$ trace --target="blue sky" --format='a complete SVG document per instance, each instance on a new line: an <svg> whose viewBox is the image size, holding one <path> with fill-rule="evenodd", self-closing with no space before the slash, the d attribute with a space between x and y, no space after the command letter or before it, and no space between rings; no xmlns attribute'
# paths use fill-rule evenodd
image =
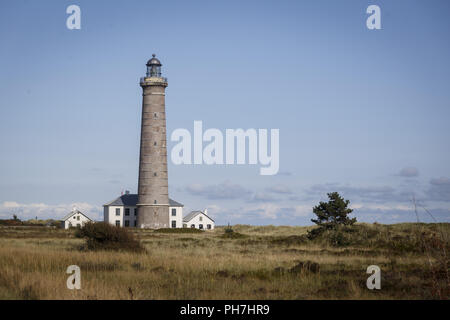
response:
<svg viewBox="0 0 450 320"><path fill-rule="evenodd" d="M325 198L327 192L338 191L351 201L355 215L359 221L390 223L416 220L410 199L412 195L440 221L450 221L450 104L450 26L448 1L182 1L7 1L0 3L0 151L0 217L62 217L75 204L94 218L100 219L103 204L119 196L122 190L137 191L141 97L139 78L145 74L145 64L154 52L163 63L163 74L169 78L166 99L168 135L178 127L193 131L193 120L202 120L204 129L275 128L280 130L280 173L274 176L259 176L259 165L218 166L169 164L170 197L185 204L185 211L206 208L219 224L234 223L308 225L312 216L312 207ZM382 30L368 30L366 8L372 4L380 5ZM71 3L81 7L81 30L68 30L66 9ZM421 208L421 219L428 222L431 218ZM169 141L169 155L174 143Z"/></svg>

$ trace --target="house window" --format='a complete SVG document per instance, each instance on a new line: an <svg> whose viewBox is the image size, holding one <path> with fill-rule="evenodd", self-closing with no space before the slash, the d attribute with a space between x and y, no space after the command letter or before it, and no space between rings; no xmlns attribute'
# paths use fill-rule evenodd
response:
<svg viewBox="0 0 450 320"><path fill-rule="evenodd" d="M172 216L176 216L176 208L172 208Z"/></svg>
<svg viewBox="0 0 450 320"><path fill-rule="evenodd" d="M199 229L203 229L203 224L199 224Z"/></svg>
<svg viewBox="0 0 450 320"><path fill-rule="evenodd" d="M134 208L134 215L137 216L137 208Z"/></svg>
<svg viewBox="0 0 450 320"><path fill-rule="evenodd" d="M199 221L203 221L203 217L201 215L199 218Z"/></svg>
<svg viewBox="0 0 450 320"><path fill-rule="evenodd" d="M120 227L120 220L116 220L115 223L117 227Z"/></svg>
<svg viewBox="0 0 450 320"><path fill-rule="evenodd" d="M191 224L191 228L195 228L195 224Z"/></svg>
<svg viewBox="0 0 450 320"><path fill-rule="evenodd" d="M172 228L176 228L176 222L174 219L171 223Z"/></svg>
<svg viewBox="0 0 450 320"><path fill-rule="evenodd" d="M129 216L130 214L130 210L131 209L127 208L125 210L125 216Z"/></svg>
<svg viewBox="0 0 450 320"><path fill-rule="evenodd" d="M207 229L211 229L211 224L207 224Z"/></svg>
<svg viewBox="0 0 450 320"><path fill-rule="evenodd" d="M80 220L80 216L77 216L77 220L79 221Z"/></svg>
<svg viewBox="0 0 450 320"><path fill-rule="evenodd" d="M129 220L125 220L125 227L129 227L129 223L130 225L129 221L130 222Z"/></svg>
<svg viewBox="0 0 450 320"><path fill-rule="evenodd" d="M115 210L116 212L116 216L120 216L120 208L116 208Z"/></svg>
<svg viewBox="0 0 450 320"><path fill-rule="evenodd" d="M138 226L137 225L137 221L135 219L134 223L134 227Z"/></svg>

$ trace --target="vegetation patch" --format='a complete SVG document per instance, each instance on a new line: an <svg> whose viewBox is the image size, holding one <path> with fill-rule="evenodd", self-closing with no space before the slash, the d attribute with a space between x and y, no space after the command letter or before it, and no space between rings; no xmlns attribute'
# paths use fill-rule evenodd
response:
<svg viewBox="0 0 450 320"><path fill-rule="evenodd" d="M297 261L297 264L291 268L289 270L290 273L294 273L295 274L308 272L317 273L320 271L320 265L317 263L310 261L304 261L306 262L301 261Z"/></svg>
<svg viewBox="0 0 450 320"><path fill-rule="evenodd" d="M145 251L144 247L141 244L128 229L111 225L111 224L102 222L96 223L88 222L82 228L78 229L75 234L76 237L86 239L86 246L81 249L94 250L103 250L124 251L141 252Z"/></svg>
<svg viewBox="0 0 450 320"><path fill-rule="evenodd" d="M183 234L192 234L205 233L203 232L205 231L194 228L160 228L162 229L157 229L153 231L156 233L167 233L174 234L172 233Z"/></svg>
<svg viewBox="0 0 450 320"><path fill-rule="evenodd" d="M227 232L229 233L225 233L220 236L223 239L242 239L247 237L247 235L242 234L238 232Z"/></svg>
<svg viewBox="0 0 450 320"><path fill-rule="evenodd" d="M270 243L276 245L299 245L304 244L308 242L308 239L306 235L301 235L299 236L295 235L291 235L293 236L281 237L276 237L271 240Z"/></svg>
<svg viewBox="0 0 450 320"><path fill-rule="evenodd" d="M450 227L449 223L435 224L407 223L391 225L356 223L351 226L341 225L322 232L315 238L302 243L302 238L311 227L268 227L233 226L233 233L245 235L243 239L223 239L225 226L200 235L158 234L149 229L123 228L124 232L133 232L136 239L149 238L143 241L151 254L137 254L121 251L72 252L67 250L80 245L84 240L73 238L74 233L82 231L26 226L0 227L0 299L241 299L450 299L450 292L448 260ZM65 270L69 264L77 264L90 284L75 292L62 285L66 281ZM369 275L365 271L370 264L381 267L382 290L369 290L365 284ZM340 243L335 240L342 236L345 241Z"/></svg>
<svg viewBox="0 0 450 320"><path fill-rule="evenodd" d="M122 270L122 267L116 262L96 262L86 261L88 262L83 262L79 263L80 270L81 269L86 271L99 272L110 272L120 270Z"/></svg>

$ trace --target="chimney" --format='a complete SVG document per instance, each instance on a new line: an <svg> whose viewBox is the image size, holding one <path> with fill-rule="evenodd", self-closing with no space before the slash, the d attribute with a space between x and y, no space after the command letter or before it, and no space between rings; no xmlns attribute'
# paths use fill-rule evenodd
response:
<svg viewBox="0 0 450 320"><path fill-rule="evenodd" d="M204 214L207 215L207 208L204 209Z"/></svg>

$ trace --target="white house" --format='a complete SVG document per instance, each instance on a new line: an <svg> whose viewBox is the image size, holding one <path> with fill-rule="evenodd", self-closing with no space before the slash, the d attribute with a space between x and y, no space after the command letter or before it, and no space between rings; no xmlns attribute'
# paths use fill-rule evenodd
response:
<svg viewBox="0 0 450 320"><path fill-rule="evenodd" d="M72 227L82 227L85 223L93 221L91 219L81 212L75 209L73 209L70 213L63 218L62 222L62 226L64 229L68 229Z"/></svg>
<svg viewBox="0 0 450 320"><path fill-rule="evenodd" d="M138 194L130 194L127 190L125 194L110 202L104 205L104 221L117 226L126 227L137 227L137 219L138 211L137 206L138 198ZM170 220L170 226L173 228L182 228L183 204L177 202L169 198L169 209L168 213Z"/></svg>
<svg viewBox="0 0 450 320"><path fill-rule="evenodd" d="M193 211L187 215L183 219L183 227L188 228L193 228L210 230L214 229L215 224L214 220L207 216L207 211L205 208L204 212L200 211Z"/></svg>

